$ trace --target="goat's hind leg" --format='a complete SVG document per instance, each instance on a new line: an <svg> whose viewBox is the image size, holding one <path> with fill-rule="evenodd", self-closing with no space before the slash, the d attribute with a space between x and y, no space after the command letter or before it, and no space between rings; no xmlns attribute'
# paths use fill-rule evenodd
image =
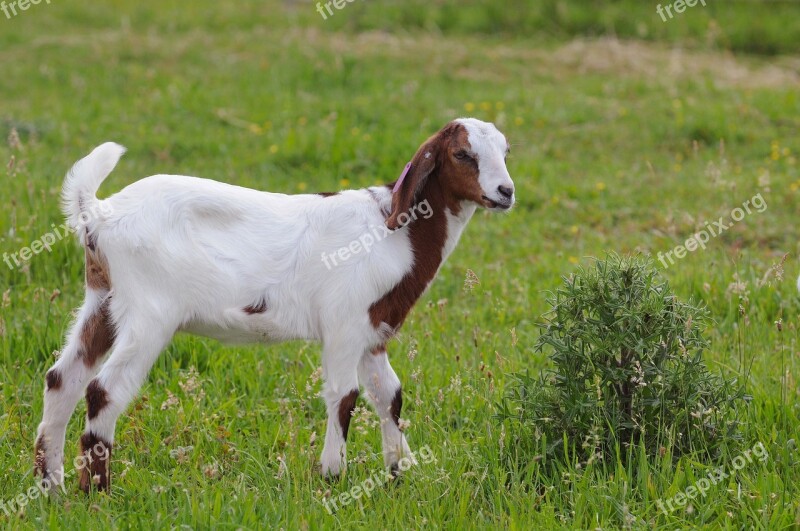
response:
<svg viewBox="0 0 800 531"><path fill-rule="evenodd" d="M86 429L81 439L81 467L80 488L87 492L94 486L99 490L109 490L111 477L110 464L116 421L136 395L146 378L153 364L176 330L160 322L140 323L120 328L112 352L97 376L90 381L86 389L87 415Z"/></svg>
<svg viewBox="0 0 800 531"><path fill-rule="evenodd" d="M66 428L69 420L90 379L97 373L101 359L114 342L114 331L109 312L110 295L108 290L87 289L85 301L68 336L60 357L46 373L43 418L38 428L35 449L35 474L42 476L42 484L53 488L64 483L63 459Z"/></svg>

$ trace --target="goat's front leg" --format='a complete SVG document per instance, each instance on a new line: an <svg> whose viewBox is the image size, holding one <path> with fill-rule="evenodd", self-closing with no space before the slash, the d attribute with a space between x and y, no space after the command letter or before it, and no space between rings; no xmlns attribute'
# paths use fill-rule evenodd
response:
<svg viewBox="0 0 800 531"><path fill-rule="evenodd" d="M335 347L331 344L326 343L323 350L323 376L325 381L323 395L325 399L328 416L325 441L321 459L322 475L327 476L338 476L346 466L346 440L353 412L359 392L357 372L358 356L348 355L349 349L343 346Z"/></svg>
<svg viewBox="0 0 800 531"><path fill-rule="evenodd" d="M403 433L400 428L400 417L402 406L402 394L400 381L390 364L385 347L381 347L363 354L359 363L358 370L359 381L365 389L367 397L380 416L384 460L385 466L389 467L397 475L399 461L405 457L412 463L416 462Z"/></svg>

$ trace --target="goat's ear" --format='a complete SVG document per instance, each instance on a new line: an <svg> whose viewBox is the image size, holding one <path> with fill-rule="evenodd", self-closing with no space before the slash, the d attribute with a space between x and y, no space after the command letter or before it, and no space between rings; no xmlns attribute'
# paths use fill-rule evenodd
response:
<svg viewBox="0 0 800 531"><path fill-rule="evenodd" d="M419 192L424 186L428 178L435 169L439 158L440 142L439 135L435 135L423 144L412 159L410 168L399 188L393 192L391 213L386 221L386 226L391 230L395 230L404 224L403 220L398 218L407 218Z"/></svg>

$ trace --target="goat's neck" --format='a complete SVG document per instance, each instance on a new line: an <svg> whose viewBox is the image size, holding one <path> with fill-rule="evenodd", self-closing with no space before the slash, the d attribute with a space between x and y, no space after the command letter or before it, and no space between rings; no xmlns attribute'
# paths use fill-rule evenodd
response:
<svg viewBox="0 0 800 531"><path fill-rule="evenodd" d="M431 178L425 185L418 196L416 202L418 215L409 224L416 255L419 260L420 248L424 248L424 252L429 255L425 259L435 263L436 271L452 252L457 244L464 229L478 207L472 202L459 200L446 192L437 178ZM430 214L426 217L421 214L420 210ZM420 209L420 205L426 205L427 208Z"/></svg>

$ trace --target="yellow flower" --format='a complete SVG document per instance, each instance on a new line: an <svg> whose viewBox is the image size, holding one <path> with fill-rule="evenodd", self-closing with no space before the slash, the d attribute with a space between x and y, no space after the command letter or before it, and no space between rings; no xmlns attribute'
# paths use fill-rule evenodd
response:
<svg viewBox="0 0 800 531"><path fill-rule="evenodd" d="M603 191L606 187L605 183L603 182L597 182L595 186L595 188L599 191Z"/></svg>
<svg viewBox="0 0 800 531"><path fill-rule="evenodd" d="M579 230L577 226L574 225L570 227L570 231L572 234L576 234L578 231Z"/></svg>
<svg viewBox="0 0 800 531"><path fill-rule="evenodd" d="M297 187L299 191L305 191L307 187L306 183L305 182L301 182L297 184Z"/></svg>
<svg viewBox="0 0 800 531"><path fill-rule="evenodd" d="M680 172L682 169L682 165L680 164L676 164L673 166L673 170L676 172Z"/></svg>
<svg viewBox="0 0 800 531"><path fill-rule="evenodd" d="M557 196L553 196L551 199L551 203L554 204L558 204L559 202L559 197Z"/></svg>
<svg viewBox="0 0 800 531"><path fill-rule="evenodd" d="M572 264L577 264L579 261L577 257L571 256L568 259L568 261Z"/></svg>
<svg viewBox="0 0 800 531"><path fill-rule="evenodd" d="M358 127L353 127L351 130L351 134L354 136L356 136L359 134L360 130Z"/></svg>
<svg viewBox="0 0 800 531"><path fill-rule="evenodd" d="M795 182L790 184L790 190L793 192L797 191L800 186L797 182Z"/></svg>
<svg viewBox="0 0 800 531"><path fill-rule="evenodd" d="M464 107L465 111L470 112L474 111L475 107L474 103L470 102L468 102L464 104Z"/></svg>
<svg viewBox="0 0 800 531"><path fill-rule="evenodd" d="M340 186L344 188L345 187L347 187L350 183L350 181L346 178L344 178L340 180Z"/></svg>
<svg viewBox="0 0 800 531"><path fill-rule="evenodd" d="M253 123L248 126L249 131L255 134L262 134L263 130L262 129L258 124Z"/></svg>
<svg viewBox="0 0 800 531"><path fill-rule="evenodd" d="M515 125L519 126L523 124L524 122L523 118L521 117L516 117L515 120Z"/></svg>
<svg viewBox="0 0 800 531"><path fill-rule="evenodd" d="M486 111L487 111L491 110L492 106L490 102L486 101L482 102L481 102L480 106L481 110Z"/></svg>
<svg viewBox="0 0 800 531"><path fill-rule="evenodd" d="M278 152L279 149L277 145L274 144L269 147L269 149L270 153L274 154Z"/></svg>
<svg viewBox="0 0 800 531"><path fill-rule="evenodd" d="M502 111L505 107L505 106L504 102L500 101L499 101L495 103L495 108L500 111Z"/></svg>

